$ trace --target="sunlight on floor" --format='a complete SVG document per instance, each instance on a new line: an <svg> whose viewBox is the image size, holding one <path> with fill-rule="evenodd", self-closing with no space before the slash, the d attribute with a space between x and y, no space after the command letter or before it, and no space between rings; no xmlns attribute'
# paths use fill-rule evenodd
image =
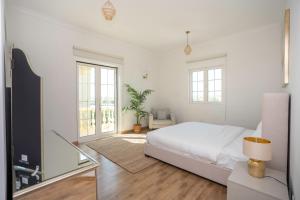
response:
<svg viewBox="0 0 300 200"><path fill-rule="evenodd" d="M146 138L146 134L116 134L112 136L114 137L129 138L134 138L145 139Z"/></svg>
<svg viewBox="0 0 300 200"><path fill-rule="evenodd" d="M146 135L147 134L117 134L112 137L117 137L122 138L122 140L132 143L139 144L143 144L145 143Z"/></svg>
<svg viewBox="0 0 300 200"><path fill-rule="evenodd" d="M145 143L145 139L137 138L125 138L121 139L131 143L140 144L144 144Z"/></svg>

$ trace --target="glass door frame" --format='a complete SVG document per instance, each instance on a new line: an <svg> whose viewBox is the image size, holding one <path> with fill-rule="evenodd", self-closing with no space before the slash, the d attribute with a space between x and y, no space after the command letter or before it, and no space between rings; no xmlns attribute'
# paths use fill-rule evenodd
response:
<svg viewBox="0 0 300 200"><path fill-rule="evenodd" d="M76 107L77 105L76 111L77 119L76 117L77 128L77 132L78 142L86 142L94 140L99 139L115 134L120 131L119 130L120 124L120 119L121 115L119 111L120 109L120 98L119 100L120 87L119 82L120 84L120 76L119 78L120 70L120 66L114 64L106 63L102 63L98 61L94 62L86 59L77 59L75 60L76 66ZM77 63L81 63L95 68L95 85L99 85L98 86L100 90L95 87L96 111L96 115L102 117L101 111L101 69L102 67L107 68L111 68L115 69L115 85L116 83L115 90L115 111L116 109L115 116L116 120L115 121L115 131L109 132L104 132L104 134L101 130L101 119L97 124L97 116L96 119L96 126L95 135L80 137L80 113L79 108L80 110L79 89L79 64Z"/></svg>

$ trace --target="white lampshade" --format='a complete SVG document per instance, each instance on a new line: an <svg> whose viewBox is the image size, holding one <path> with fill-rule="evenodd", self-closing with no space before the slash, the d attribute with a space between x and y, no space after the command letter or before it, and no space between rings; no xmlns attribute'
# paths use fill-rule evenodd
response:
<svg viewBox="0 0 300 200"><path fill-rule="evenodd" d="M268 140L263 138L253 137L245 137L243 141L243 153L247 156L252 159L264 161L270 161L272 158L272 148L271 141Z"/></svg>

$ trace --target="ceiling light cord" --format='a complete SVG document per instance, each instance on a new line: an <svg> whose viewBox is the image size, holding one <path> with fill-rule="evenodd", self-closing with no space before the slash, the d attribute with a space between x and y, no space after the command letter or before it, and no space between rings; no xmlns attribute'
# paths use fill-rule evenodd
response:
<svg viewBox="0 0 300 200"><path fill-rule="evenodd" d="M189 35L190 31L186 31L187 37L187 45L189 45Z"/></svg>
<svg viewBox="0 0 300 200"><path fill-rule="evenodd" d="M192 49L189 43L189 35L190 31L186 31L186 45L184 49L184 53L187 55L190 55L192 51Z"/></svg>

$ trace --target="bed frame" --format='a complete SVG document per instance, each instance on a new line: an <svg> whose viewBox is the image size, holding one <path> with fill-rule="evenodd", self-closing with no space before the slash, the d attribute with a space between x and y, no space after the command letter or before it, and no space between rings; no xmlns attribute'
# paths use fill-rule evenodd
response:
<svg viewBox="0 0 300 200"><path fill-rule="evenodd" d="M268 163L269 167L279 170L283 171L287 171L288 155L288 143L289 121L289 95L286 93L269 93L264 95L263 99L262 114L262 127L263 137L271 140L273 146L277 147L272 149L272 161ZM206 178L223 185L227 185L227 180L230 174L231 174L231 170L203 160L197 160L154 146L146 142L144 152L146 156L150 156L175 166L193 173L202 177Z"/></svg>

